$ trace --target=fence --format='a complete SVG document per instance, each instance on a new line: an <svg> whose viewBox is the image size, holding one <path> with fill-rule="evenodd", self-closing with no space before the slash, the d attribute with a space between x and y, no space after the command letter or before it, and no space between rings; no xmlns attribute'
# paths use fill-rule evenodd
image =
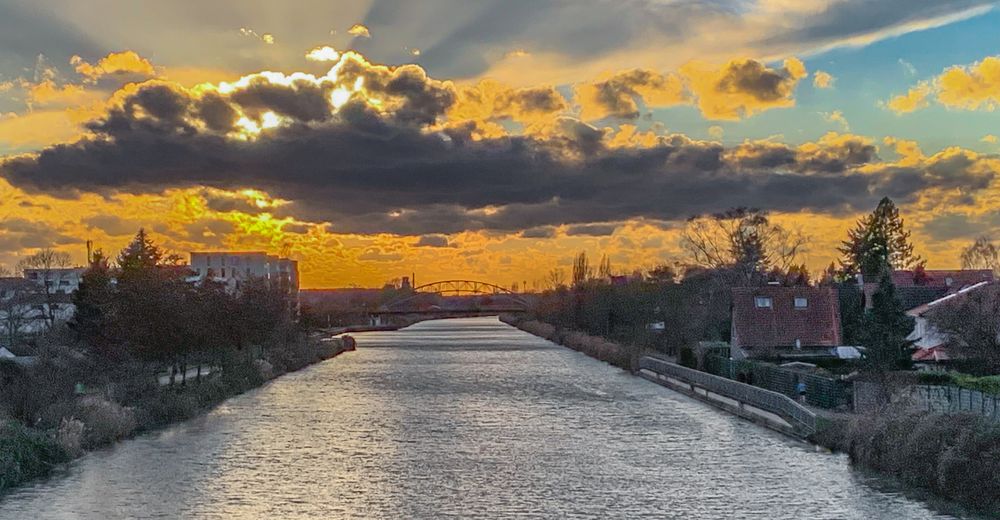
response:
<svg viewBox="0 0 1000 520"><path fill-rule="evenodd" d="M646 356L640 359L638 368L649 370L658 374L675 378L714 393L780 416L786 419L799 431L807 435L816 432L816 415L809 410L785 395L700 371L684 367Z"/></svg>
<svg viewBox="0 0 1000 520"><path fill-rule="evenodd" d="M995 421L1000 422L1000 396L990 395L979 391L953 386L923 385L914 385L911 395L929 411L945 413L954 413L959 412L974 413Z"/></svg>
<svg viewBox="0 0 1000 520"><path fill-rule="evenodd" d="M806 402L811 405L829 409L849 408L852 402L851 385L839 380L785 369L772 365L749 360L734 360L716 355L709 355L704 358L706 372L774 391L794 398L798 397L797 384L800 380L806 384Z"/></svg>

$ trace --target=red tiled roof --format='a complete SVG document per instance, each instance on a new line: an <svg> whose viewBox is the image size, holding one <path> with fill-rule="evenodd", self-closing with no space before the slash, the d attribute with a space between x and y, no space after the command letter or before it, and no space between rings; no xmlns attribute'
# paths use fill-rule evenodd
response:
<svg viewBox="0 0 1000 520"><path fill-rule="evenodd" d="M947 305L952 302L965 297L968 294L989 287L996 285L990 282L979 282L979 283L959 288L954 291L949 291L949 293L942 297L926 303L917 307L907 310L907 314L913 316L921 316L938 306Z"/></svg>
<svg viewBox="0 0 1000 520"><path fill-rule="evenodd" d="M935 346L935 347L919 349L913 353L911 360L917 362L934 362L947 361L951 359L951 357L943 346Z"/></svg>
<svg viewBox="0 0 1000 520"><path fill-rule="evenodd" d="M917 278L918 271L898 270L892 272L892 282L898 287L920 286L937 287L962 287L985 281L994 281L995 277L992 270L987 269L983 270L923 270L923 277Z"/></svg>
<svg viewBox="0 0 1000 520"><path fill-rule="evenodd" d="M766 286L766 287L733 288L732 344L737 347L746 349L763 348L794 348L798 339L802 347L834 347L842 345L838 297L834 287L792 287ZM757 308L755 299L759 297L771 297L772 304L771 308ZM796 309L794 303L797 298L806 298L808 303L805 309Z"/></svg>

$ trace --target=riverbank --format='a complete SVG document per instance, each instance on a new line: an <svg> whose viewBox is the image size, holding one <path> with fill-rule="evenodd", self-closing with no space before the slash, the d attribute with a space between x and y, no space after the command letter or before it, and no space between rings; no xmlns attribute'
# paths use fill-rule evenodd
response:
<svg viewBox="0 0 1000 520"><path fill-rule="evenodd" d="M354 349L353 341L335 338L304 337L279 349L264 350L262 355L227 361L220 371L210 376L161 387L152 376L143 378L134 373L136 367L117 367L109 383L102 388L59 400L41 410L31 425L9 418L0 418L0 494L31 480L46 476L61 464L68 462L92 450L108 446L118 441L189 419L206 412L227 399L261 386L271 380ZM50 359L15 380L13 384L28 385L39 384L38 391L48 390L43 385L52 383L60 375L55 369L47 371Z"/></svg>
<svg viewBox="0 0 1000 520"><path fill-rule="evenodd" d="M846 453L854 465L876 471L978 511L994 514L1000 509L1000 438L1000 426L975 415L965 414L938 414L908 410L898 412L884 411L879 414L820 416L816 420L817 430L806 440L835 452ZM500 320L521 330L633 372L631 358L642 355L636 350L577 332L560 330L550 324L504 316Z"/></svg>
<svg viewBox="0 0 1000 520"><path fill-rule="evenodd" d="M528 320L508 315L501 315L500 320L505 323L521 330L563 346L583 353L591 357L608 363L624 370L634 372L637 368L638 359L646 353L637 348L620 345L602 338L588 335L578 331L567 331L546 323L534 320Z"/></svg>

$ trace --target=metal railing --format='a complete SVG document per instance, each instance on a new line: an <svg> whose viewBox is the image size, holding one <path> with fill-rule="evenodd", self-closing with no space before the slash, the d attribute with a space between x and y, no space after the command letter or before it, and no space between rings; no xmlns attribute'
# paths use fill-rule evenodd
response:
<svg viewBox="0 0 1000 520"><path fill-rule="evenodd" d="M850 384L837 379L789 370L771 364L750 360L734 360L719 355L705 355L705 368L706 372L781 393L794 399L798 394L797 383L801 381L806 384L806 402L811 405L827 409L846 408L851 406L853 398Z"/></svg>
<svg viewBox="0 0 1000 520"><path fill-rule="evenodd" d="M706 390L777 415L789 421L795 428L807 435L817 432L817 418L815 413L783 394L685 367L647 356L639 359L639 368L649 370L665 376L670 376Z"/></svg>

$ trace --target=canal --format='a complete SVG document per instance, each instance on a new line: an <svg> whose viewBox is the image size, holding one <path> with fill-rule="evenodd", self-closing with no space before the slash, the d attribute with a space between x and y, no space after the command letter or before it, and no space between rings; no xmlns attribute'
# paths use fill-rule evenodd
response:
<svg viewBox="0 0 1000 520"><path fill-rule="evenodd" d="M845 456L826 454L564 348L528 335L490 318L425 322L398 332L358 334L359 350L279 379L262 388L230 400L203 417L87 455L53 477L0 498L0 518L64 519L171 518L336 518L353 519L518 518L628 518L907 519L964 518L947 506L925 502L918 493L851 469Z"/></svg>

